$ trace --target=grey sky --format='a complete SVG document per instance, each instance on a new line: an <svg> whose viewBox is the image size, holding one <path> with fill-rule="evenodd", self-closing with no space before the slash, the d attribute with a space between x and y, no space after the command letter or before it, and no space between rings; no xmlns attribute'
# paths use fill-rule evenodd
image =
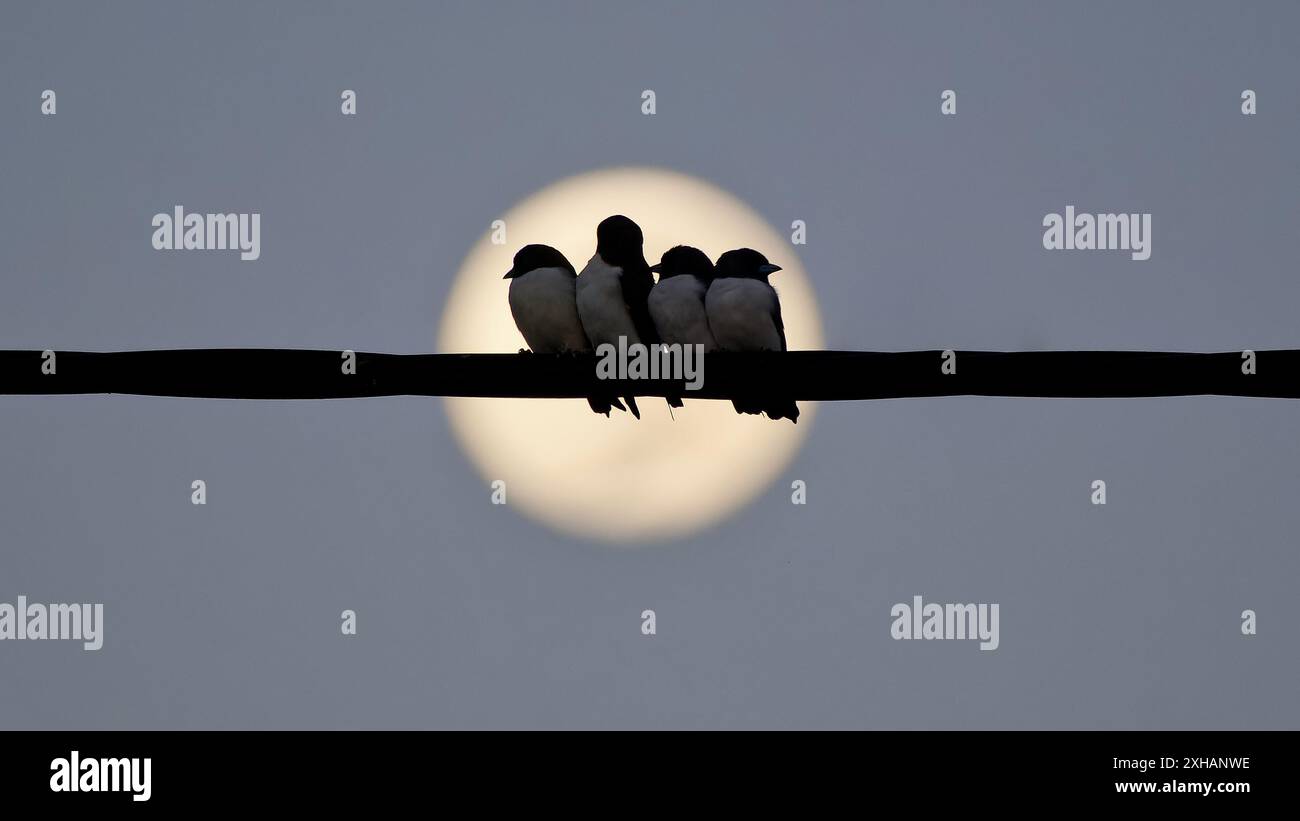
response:
<svg viewBox="0 0 1300 821"><path fill-rule="evenodd" d="M744 198L778 228L806 219L809 244L799 252L818 289L829 347L866 350L1131 348L1209 350L1300 346L1295 242L1300 8L1288 3L1013 3L351 4L9 4L0 13L0 348L316 347L428 352L451 277L477 235L519 198L572 173L619 164L661 165L705 178ZM472 727L1300 728L1297 703L1300 452L1296 402L1213 398L1119 401L935 399L825 405L789 476L808 481L808 507L790 506L786 480L727 522L680 543L621 553L556 535L495 506L451 438L439 401L420 399L270 403L106 397L0 398L0 599L104 602L106 638L98 653L71 642L0 642L0 728ZM160 253L149 248L151 215L175 206L262 213L262 259L241 264L236 253ZM1153 213L1153 258L1042 250L1040 220L1067 207ZM929 601L1000 602L1002 646L890 640L890 606L919 593ZM339 636L341 609L359 612L359 636ZM341 89L358 90L358 116L339 115ZM658 610L658 636L638 634L642 609ZM188 504L193 478L208 481L207 507ZM1241 89L1259 92L1258 115L1239 114ZM1108 505L1088 504L1090 481L1108 481ZM1240 635L1239 613L1258 611L1259 636ZM940 116L939 93L958 91L958 116ZM43 88L58 91L57 116L38 113ZM656 116L639 114L643 88L658 93Z"/></svg>

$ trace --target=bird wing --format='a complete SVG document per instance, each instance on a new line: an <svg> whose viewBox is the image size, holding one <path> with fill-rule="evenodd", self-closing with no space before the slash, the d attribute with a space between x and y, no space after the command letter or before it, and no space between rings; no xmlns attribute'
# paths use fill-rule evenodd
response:
<svg viewBox="0 0 1300 821"><path fill-rule="evenodd" d="M787 345L779 299L774 295L774 307L772 313L772 318L776 328L780 337L781 346L780 351L787 351Z"/></svg>
<svg viewBox="0 0 1300 821"><path fill-rule="evenodd" d="M620 281L624 301L641 342L647 344L658 342L659 337L648 307L648 297L655 283L647 265L639 265L634 267L630 266L623 269Z"/></svg>

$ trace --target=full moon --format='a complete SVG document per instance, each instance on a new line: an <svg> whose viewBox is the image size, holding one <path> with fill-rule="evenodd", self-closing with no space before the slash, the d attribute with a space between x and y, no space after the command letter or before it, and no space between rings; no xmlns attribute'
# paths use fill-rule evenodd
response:
<svg viewBox="0 0 1300 821"><path fill-rule="evenodd" d="M671 412L661 397L639 397L642 420L616 410L610 419L592 413L583 399L446 398L445 403L454 434L485 482L504 481L508 506L557 531L612 545L635 547L688 536L733 515L781 476L805 438L816 414L813 403L802 402L799 424L737 414L728 401L691 399L687 391L684 408ZM624 167L591 172L563 179L527 197L502 215L506 242L494 245L491 226L473 245L458 272L441 319L437 348L447 353L514 352L526 346L513 321L507 301L508 281L503 279L516 250L529 243L545 243L560 249L579 272L594 253L596 224L611 214L626 214L644 229L646 258L653 266L666 249L678 244L695 245L714 260L725 251L746 246L758 250L784 269L770 278L780 296L789 349L822 349L823 333L813 290L788 236L774 229L741 200L703 180L660 168Z"/></svg>

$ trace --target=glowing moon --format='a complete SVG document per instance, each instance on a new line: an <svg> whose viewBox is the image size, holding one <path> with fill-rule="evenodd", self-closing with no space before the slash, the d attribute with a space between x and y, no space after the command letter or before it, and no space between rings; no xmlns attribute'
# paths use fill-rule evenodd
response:
<svg viewBox="0 0 1300 821"><path fill-rule="evenodd" d="M639 398L642 420L615 411L610 420L592 413L582 399L446 399L451 428L485 481L504 480L508 505L559 531L601 541L631 546L688 535L732 515L776 479L797 452L816 414L812 403L801 403L800 424L736 414L729 402L689 399L673 420L662 398ZM515 251L527 243L545 243L560 249L579 272L594 253L596 224L605 217L619 212L633 218L644 230L646 258L654 265L664 250L676 244L696 245L713 259L730 248L753 247L784 268L770 278L780 295L790 349L822 349L822 328L813 290L791 243L739 199L702 180L662 169L628 167L598 171L567 178L526 198L504 215L507 243L494 246L489 229L475 243L460 268L442 316L437 347L444 352L514 352L526 346L514 324L507 302L508 281L503 279Z"/></svg>

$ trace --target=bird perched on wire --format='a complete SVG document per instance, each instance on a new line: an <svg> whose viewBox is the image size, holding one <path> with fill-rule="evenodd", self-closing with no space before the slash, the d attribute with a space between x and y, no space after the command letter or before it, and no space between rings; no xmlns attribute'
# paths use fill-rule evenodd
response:
<svg viewBox="0 0 1300 821"><path fill-rule="evenodd" d="M648 307L661 341L668 345L698 345L700 352L707 353L716 349L716 344L708 324L704 299L714 272L714 265L703 252L691 246L679 245L670 249L663 254L659 263L649 269L660 277L648 298ZM670 396L670 405L676 407L671 400L680 398Z"/></svg>
<svg viewBox="0 0 1300 821"><path fill-rule="evenodd" d="M548 245L530 244L520 249L514 257L512 267L504 276L510 280L508 299L514 321L533 353L579 353L591 351L576 305L576 274L573 267L560 251ZM593 411L609 416L612 406L626 410L618 400L598 397L587 399Z"/></svg>
<svg viewBox="0 0 1300 821"><path fill-rule="evenodd" d="M714 276L714 265L702 251L690 246L678 245L663 253L660 263L649 269L660 277L648 298L648 307L661 341L666 344L700 344L706 353L715 350L717 346L709 326L705 306L705 295Z"/></svg>
<svg viewBox="0 0 1300 821"><path fill-rule="evenodd" d="M768 280L769 275L781 270L780 266L770 263L759 251L743 248L726 252L718 259L712 280L705 298L706 312L710 329L720 351L786 351L786 339L778 295ZM756 414L765 413L772 419L786 418L797 424L799 410L794 400L788 397L774 396L757 390L751 394L733 398L733 405L739 413Z"/></svg>
<svg viewBox="0 0 1300 821"><path fill-rule="evenodd" d="M646 302L655 282L643 254L643 235L639 226L625 215L613 215L598 224L596 252L577 277L576 290L577 308L587 339L594 350L604 343L618 346L620 336L625 339L627 345L638 344L650 345L659 341ZM639 419L640 414L634 397L627 395L624 399L629 410ZM669 399L670 407L680 407L682 401Z"/></svg>

